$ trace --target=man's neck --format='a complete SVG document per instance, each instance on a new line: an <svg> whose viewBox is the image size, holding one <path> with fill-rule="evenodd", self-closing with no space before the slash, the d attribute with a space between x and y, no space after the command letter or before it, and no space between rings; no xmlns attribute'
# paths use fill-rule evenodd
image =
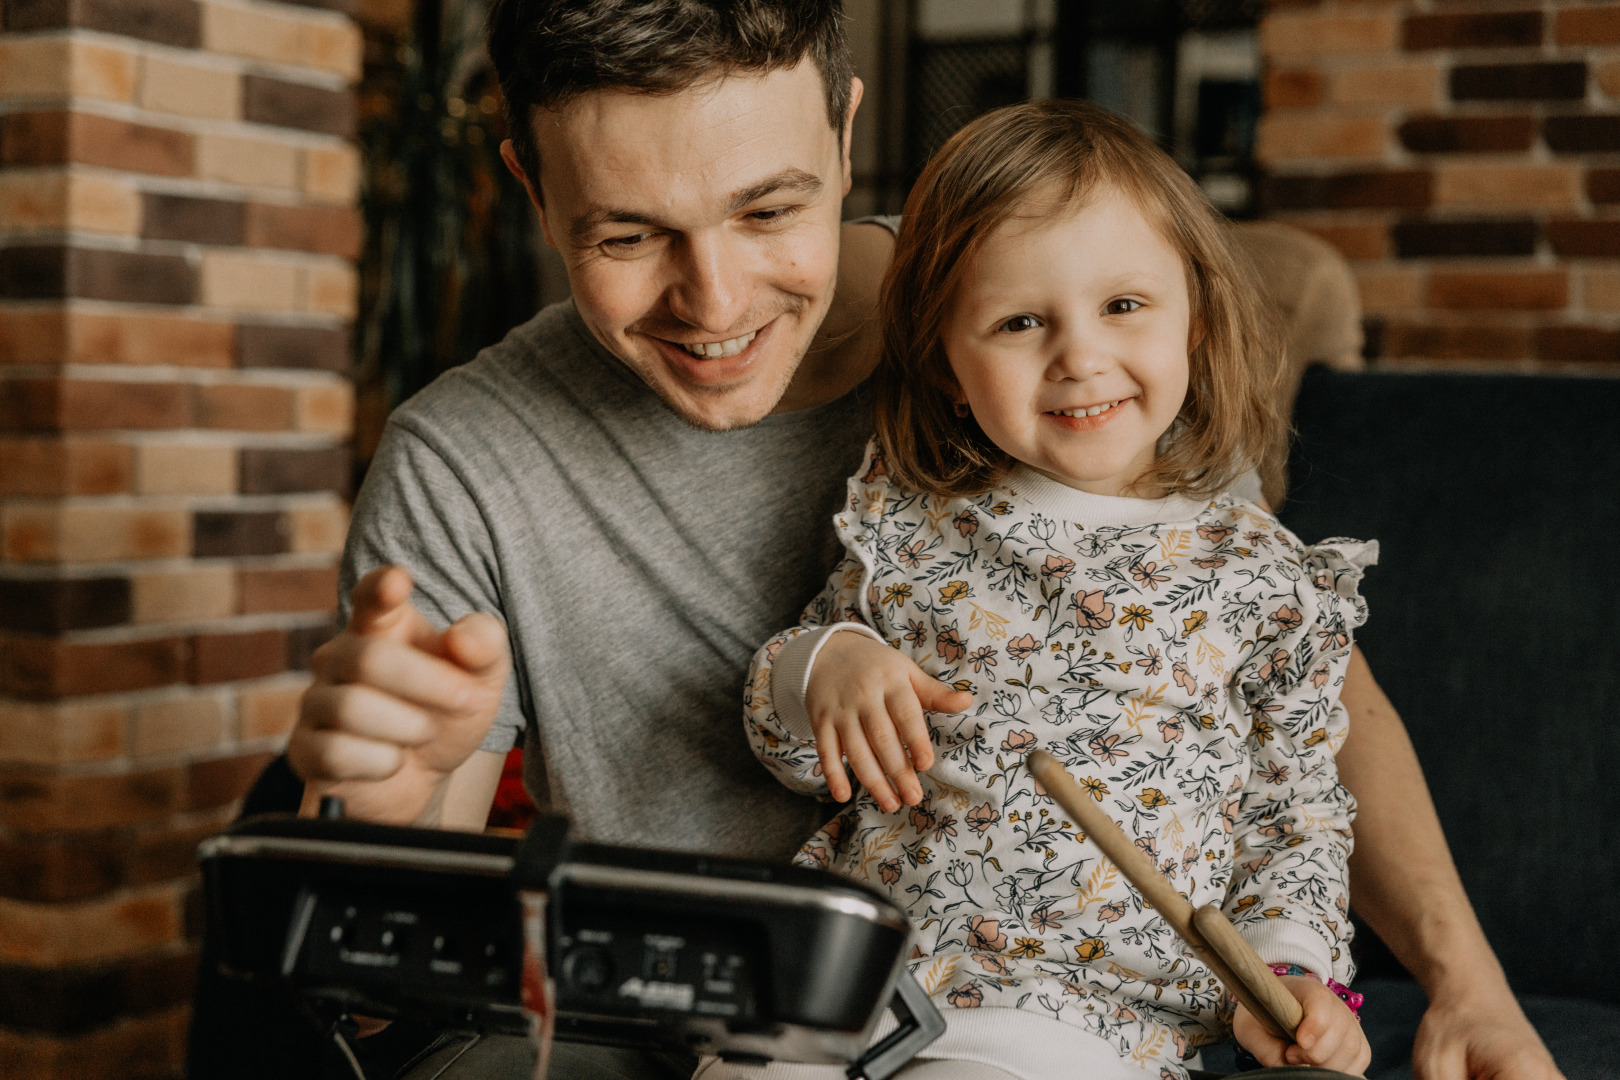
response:
<svg viewBox="0 0 1620 1080"><path fill-rule="evenodd" d="M861 383L872 373L878 360L882 333L876 314L882 280L892 256L894 237L886 227L872 224L842 226L837 287L830 309L785 393L772 412L777 415L815 407L840 398Z"/></svg>

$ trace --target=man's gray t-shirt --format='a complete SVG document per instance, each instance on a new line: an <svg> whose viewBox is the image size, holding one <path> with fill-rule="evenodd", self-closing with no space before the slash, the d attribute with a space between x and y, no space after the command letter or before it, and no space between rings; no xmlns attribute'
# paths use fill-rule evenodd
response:
<svg viewBox="0 0 1620 1080"><path fill-rule="evenodd" d="M484 749L504 753L525 730L525 779L541 806L571 816L579 835L590 840L783 858L813 831L821 817L817 804L780 786L752 756L742 731L742 689L752 652L774 632L796 621L841 554L830 524L871 429L867 395L859 389L834 402L727 432L703 432L684 423L631 371L594 339L569 301L545 309L471 362L444 375L393 413L357 501L343 568L343 592L378 564L400 563L413 573L423 614L444 625L474 610L503 617L511 637L515 673Z"/></svg>

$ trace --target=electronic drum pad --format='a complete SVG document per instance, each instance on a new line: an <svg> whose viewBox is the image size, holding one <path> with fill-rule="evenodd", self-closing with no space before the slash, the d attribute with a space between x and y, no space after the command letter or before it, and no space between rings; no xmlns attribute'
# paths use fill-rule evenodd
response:
<svg viewBox="0 0 1620 1080"><path fill-rule="evenodd" d="M210 927L225 975L289 986L317 1013L411 1018L451 1030L529 1034L529 1013L554 1020L556 1039L718 1055L732 1059L845 1064L850 1077L883 1080L945 1030L940 1015L904 967L911 934L905 916L880 893L826 872L768 863L568 842L564 818L539 817L523 839L342 821L341 805L330 799L320 820L272 814L245 820L203 843L200 850ZM868 1045L886 1008L900 1026L878 1044Z"/></svg>

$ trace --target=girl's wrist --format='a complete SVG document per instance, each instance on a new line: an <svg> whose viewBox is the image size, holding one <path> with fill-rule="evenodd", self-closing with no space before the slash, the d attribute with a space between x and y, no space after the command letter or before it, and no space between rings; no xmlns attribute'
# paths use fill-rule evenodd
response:
<svg viewBox="0 0 1620 1080"><path fill-rule="evenodd" d="M1364 995L1352 990L1347 986L1330 977L1324 979L1312 972L1296 964L1275 964L1268 965L1276 976L1297 976L1306 977L1324 983L1348 1008L1359 1020L1359 1010L1364 1002Z"/></svg>

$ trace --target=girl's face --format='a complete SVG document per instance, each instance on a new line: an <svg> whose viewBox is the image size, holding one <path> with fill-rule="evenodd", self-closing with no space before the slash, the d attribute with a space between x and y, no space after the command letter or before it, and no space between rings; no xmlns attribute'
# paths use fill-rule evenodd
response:
<svg viewBox="0 0 1620 1080"><path fill-rule="evenodd" d="M1131 491L1133 483L1153 461L1157 441L1175 419L1188 392L1190 315L1188 289L1181 257L1123 191L1102 187L1083 208L1055 216L1015 217L997 228L966 267L941 335L963 399L988 438L1010 456L1071 487L1103 495L1152 494Z"/></svg>

